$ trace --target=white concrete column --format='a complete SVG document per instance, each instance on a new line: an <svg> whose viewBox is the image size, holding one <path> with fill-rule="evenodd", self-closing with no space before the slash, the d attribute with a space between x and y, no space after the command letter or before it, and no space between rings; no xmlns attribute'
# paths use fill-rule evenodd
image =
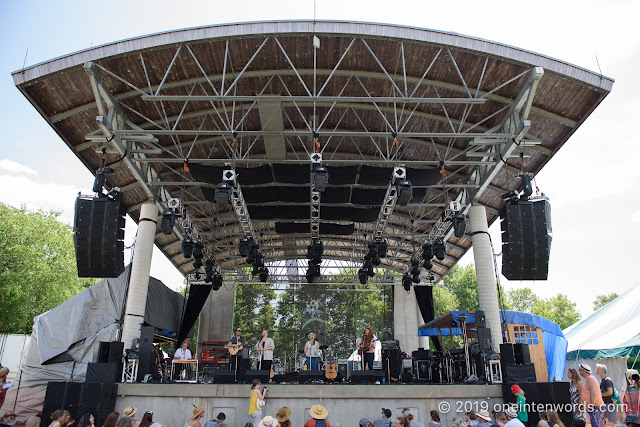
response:
<svg viewBox="0 0 640 427"><path fill-rule="evenodd" d="M418 348L422 348L427 349L429 348L429 337L425 336L418 336ZM418 328L424 324L426 323L423 318L420 310L419 307L416 301L417 320L417 324Z"/></svg>
<svg viewBox="0 0 640 427"><path fill-rule="evenodd" d="M219 290L215 291L212 290L200 314L199 320L198 337L198 354L202 353L202 347L200 344L205 341L225 341L225 343L234 335L233 324L235 297L235 286L225 283Z"/></svg>
<svg viewBox="0 0 640 427"><path fill-rule="evenodd" d="M469 209L470 228L472 235L472 242L474 259L477 281L479 306L485 313L487 327L491 329L492 344L495 352L499 350L499 344L503 343L502 336L497 291L497 284L495 274L494 263L490 239L488 232L488 226L485 206L479 205L474 205Z"/></svg>
<svg viewBox="0 0 640 427"><path fill-rule="evenodd" d="M409 292L405 291L401 284L394 284L394 338L400 341L401 350L406 353L409 354L418 348L418 339L416 321L418 315L417 311L417 301L413 289Z"/></svg>
<svg viewBox="0 0 640 427"><path fill-rule="evenodd" d="M132 339L140 337L140 327L144 320L150 273L151 263L159 209L154 203L147 203L142 206L135 245L128 290L122 336L125 350L131 348Z"/></svg>

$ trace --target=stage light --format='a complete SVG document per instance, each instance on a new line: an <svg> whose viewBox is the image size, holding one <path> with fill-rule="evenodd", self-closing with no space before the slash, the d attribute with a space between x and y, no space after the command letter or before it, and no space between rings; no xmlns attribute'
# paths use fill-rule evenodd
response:
<svg viewBox="0 0 640 427"><path fill-rule="evenodd" d="M214 264L212 260L207 260L205 263L205 272L206 276L204 280L206 284L207 283L212 283L213 279L214 268Z"/></svg>
<svg viewBox="0 0 640 427"><path fill-rule="evenodd" d="M368 245L369 251L367 255L366 255L365 259L369 259L374 266L377 266L381 264L381 260L375 243L371 243Z"/></svg>
<svg viewBox="0 0 640 427"><path fill-rule="evenodd" d="M245 237L240 240L239 244L239 248L240 256L246 258L248 255L251 248L251 243L252 245L253 241L251 238Z"/></svg>
<svg viewBox="0 0 640 427"><path fill-rule="evenodd" d="M249 253L247 257L247 263L250 264L254 264L257 260L261 258L261 255L259 251L259 247L255 242L251 242Z"/></svg>
<svg viewBox="0 0 640 427"><path fill-rule="evenodd" d="M193 261L193 266L196 270L203 266L202 259L201 257L199 258L195 258L194 263Z"/></svg>
<svg viewBox="0 0 640 427"><path fill-rule="evenodd" d="M433 244L434 254L437 259L441 261L445 259L446 255L446 249L444 244L442 240L439 240Z"/></svg>
<svg viewBox="0 0 640 427"><path fill-rule="evenodd" d="M419 274L415 275L412 275L411 280L413 283L418 284L419 284L421 279L420 278Z"/></svg>
<svg viewBox="0 0 640 427"><path fill-rule="evenodd" d="M464 237L466 229L466 222L465 215L461 213L456 213L453 218L453 225L454 233L455 237L460 238Z"/></svg>
<svg viewBox="0 0 640 427"><path fill-rule="evenodd" d="M193 247L193 257L196 258L202 258L203 254L202 252L203 248L203 244L200 242L196 242Z"/></svg>
<svg viewBox="0 0 640 427"><path fill-rule="evenodd" d="M269 276L269 273L267 268L263 267L262 266L260 270L259 277L260 281L264 283L266 282Z"/></svg>
<svg viewBox="0 0 640 427"><path fill-rule="evenodd" d="M314 190L320 192L324 192L329 180L329 176L327 168L323 166L315 163L313 169L311 173L312 182L314 187Z"/></svg>
<svg viewBox="0 0 640 427"><path fill-rule="evenodd" d="M526 200L529 197L533 194L533 190L531 181L531 177L527 174L525 173L521 176L523 188L523 195Z"/></svg>
<svg viewBox="0 0 640 427"><path fill-rule="evenodd" d="M361 268L358 272L358 277L361 284L363 285L367 284L368 279L368 275L366 271L365 270Z"/></svg>
<svg viewBox="0 0 640 427"><path fill-rule="evenodd" d="M411 288L412 284L411 278L405 273L402 278L402 285L405 291L409 292Z"/></svg>
<svg viewBox="0 0 640 427"><path fill-rule="evenodd" d="M423 267L426 270L431 270L433 267L433 265L430 259L428 260L424 260Z"/></svg>
<svg viewBox="0 0 640 427"><path fill-rule="evenodd" d="M388 249L388 245L386 240L377 240L375 243L378 255L381 258L385 258L387 254Z"/></svg>
<svg viewBox="0 0 640 427"><path fill-rule="evenodd" d="M219 290L223 284L223 279L222 275L217 274L213 276L212 285L212 290L215 291Z"/></svg>
<svg viewBox="0 0 640 427"><path fill-rule="evenodd" d="M188 240L183 240L182 245L182 249L183 257L189 259L187 258L191 258L193 254L194 244L191 240L187 239Z"/></svg>
<svg viewBox="0 0 640 427"><path fill-rule="evenodd" d="M412 186L409 180L398 180L396 184L397 188L397 199L396 203L400 206L406 206L413 197L412 190Z"/></svg>
<svg viewBox="0 0 640 427"><path fill-rule="evenodd" d="M422 251L422 257L425 261L428 260L432 259L434 255L434 252L433 245L426 243L422 246L423 253Z"/></svg>
<svg viewBox="0 0 640 427"><path fill-rule="evenodd" d="M311 245L308 249L308 254L311 254L310 258L308 255L309 259L321 257L322 256L324 251L323 242L320 240L314 240Z"/></svg>
<svg viewBox="0 0 640 427"><path fill-rule="evenodd" d="M173 228L175 224L175 214L172 209L168 209L163 212L161 226L162 230L165 235L169 235L173 233Z"/></svg>
<svg viewBox="0 0 640 427"><path fill-rule="evenodd" d="M231 202L232 189L231 185L223 181L218 184L215 190L214 196L216 203L218 209L224 209L228 207Z"/></svg>

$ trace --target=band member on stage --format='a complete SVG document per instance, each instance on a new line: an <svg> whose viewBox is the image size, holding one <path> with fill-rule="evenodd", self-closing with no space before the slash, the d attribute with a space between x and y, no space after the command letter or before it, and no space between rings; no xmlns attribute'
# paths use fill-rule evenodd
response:
<svg viewBox="0 0 640 427"><path fill-rule="evenodd" d="M309 339L305 345L304 350L305 354L307 357L307 369L311 371L319 370L318 360L320 355L319 342L317 341L314 333L310 333L308 336Z"/></svg>
<svg viewBox="0 0 640 427"><path fill-rule="evenodd" d="M256 343L255 348L258 352L258 357L257 370L266 370L270 371L272 366L273 358L273 351L275 347L274 342L272 338L268 337L268 331L263 329L262 334L262 338Z"/></svg>
<svg viewBox="0 0 640 427"><path fill-rule="evenodd" d="M363 357L365 370L373 370L373 364L375 353L375 343L376 339L372 332L370 328L370 324L367 324L367 326L364 330L361 338L357 341L357 345L358 353Z"/></svg>
<svg viewBox="0 0 640 427"><path fill-rule="evenodd" d="M235 336L231 338L227 345L231 349L238 350L236 354L231 356L231 365L230 369L239 371L244 372L242 348L246 347L247 342L242 336L242 328L236 328Z"/></svg>
<svg viewBox="0 0 640 427"><path fill-rule="evenodd" d="M192 356L191 352L188 347L189 344L187 340L186 340L182 343L181 347L176 350L174 354L174 359L177 360L191 360Z"/></svg>

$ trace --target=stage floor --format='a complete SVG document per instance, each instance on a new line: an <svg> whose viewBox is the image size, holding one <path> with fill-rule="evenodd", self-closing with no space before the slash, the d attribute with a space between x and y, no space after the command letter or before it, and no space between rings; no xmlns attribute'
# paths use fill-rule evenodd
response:
<svg viewBox="0 0 640 427"><path fill-rule="evenodd" d="M429 421L429 412L433 409L440 410L443 425L451 425L452 418L459 415L463 420L465 411L486 409L490 412L496 406L502 405L502 385L430 384L328 384L275 384L268 384L267 404L263 411L263 416L270 415L274 417L280 407L287 406L292 410L291 418L293 426L301 426L309 416L309 407L320 403L329 410L329 419L333 427L356 426L361 418L368 418L372 421L380 417L382 407L390 409L396 417L405 406L411 409L416 419L426 425ZM140 416L147 410L154 411L154 420L171 427L182 427L187 419L191 416L194 405L205 407L205 420L213 419L220 412L226 413L228 427L242 427L250 420L248 414L251 384L131 384L123 383L118 385L118 396L115 409L122 414L124 408L129 405L137 407Z"/></svg>

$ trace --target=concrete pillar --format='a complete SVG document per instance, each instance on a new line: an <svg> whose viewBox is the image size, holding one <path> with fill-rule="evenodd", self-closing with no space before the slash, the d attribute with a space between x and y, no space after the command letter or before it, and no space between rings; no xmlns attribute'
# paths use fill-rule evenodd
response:
<svg viewBox="0 0 640 427"><path fill-rule="evenodd" d="M199 344L205 341L225 341L225 344L234 334L233 321L235 297L235 286L229 283L224 283L222 287L217 291L212 290L200 314L198 334L198 340ZM198 354L202 352L201 345L198 345Z"/></svg>
<svg viewBox="0 0 640 427"><path fill-rule="evenodd" d="M425 349L429 348L429 337L425 336L418 336L418 348L425 348ZM417 315L417 324L418 328L424 324L426 323L423 318L420 311L419 306L416 307Z"/></svg>
<svg viewBox="0 0 640 427"><path fill-rule="evenodd" d="M416 321L418 314L416 297L413 291L408 292L404 290L401 284L394 284L394 338L400 341L401 350L406 353L409 354L418 348L418 341Z"/></svg>
<svg viewBox="0 0 640 427"><path fill-rule="evenodd" d="M503 343L499 311L493 255L492 253L485 206L479 205L474 205L469 209L470 228L472 235L472 242L477 281L479 305L480 309L485 312L487 327L491 329L492 344L496 352L499 348L499 344Z"/></svg>
<svg viewBox="0 0 640 427"><path fill-rule="evenodd" d="M122 340L125 349L130 349L133 339L140 337L140 327L144 320L150 273L151 263L157 225L158 213L158 207L152 203L142 204L131 270L122 335Z"/></svg>

